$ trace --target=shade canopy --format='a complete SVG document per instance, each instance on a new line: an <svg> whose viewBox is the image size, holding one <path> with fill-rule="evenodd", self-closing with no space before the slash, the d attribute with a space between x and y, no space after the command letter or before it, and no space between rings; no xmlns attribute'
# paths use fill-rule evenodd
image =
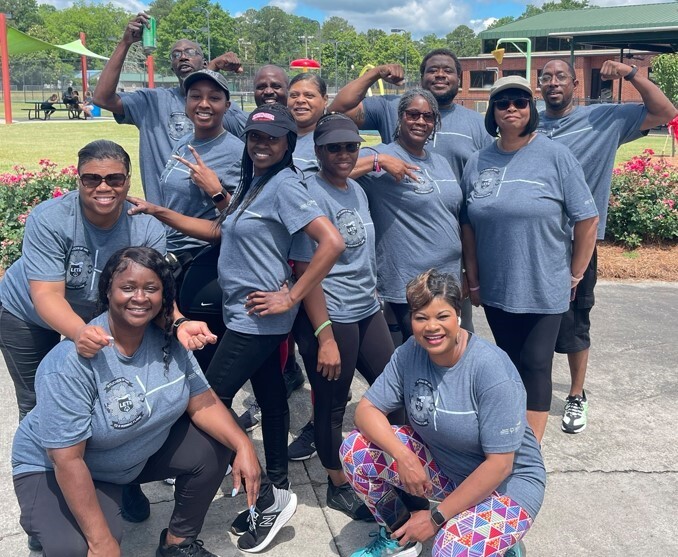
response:
<svg viewBox="0 0 678 557"><path fill-rule="evenodd" d="M320 69L321 67L320 63L313 59L304 58L300 59L294 60L290 63L290 68L299 68L316 69Z"/></svg>
<svg viewBox="0 0 678 557"><path fill-rule="evenodd" d="M86 48L79 39L73 41L62 45L53 45L44 41L34 38L14 28L8 27L7 32L8 53L10 57L14 55L31 53L46 50L58 49L67 51L82 56L104 60L108 60L108 58L97 54Z"/></svg>

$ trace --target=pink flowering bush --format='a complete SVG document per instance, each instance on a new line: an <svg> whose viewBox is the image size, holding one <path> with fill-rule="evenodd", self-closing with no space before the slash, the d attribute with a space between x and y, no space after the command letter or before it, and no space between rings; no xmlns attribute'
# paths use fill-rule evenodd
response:
<svg viewBox="0 0 678 557"><path fill-rule="evenodd" d="M635 248L646 242L674 241L678 239L678 168L660 159L652 158L654 152L648 148L641 156L636 156L614 170L611 189L606 233L610 240L623 243L627 248Z"/></svg>
<svg viewBox="0 0 678 557"><path fill-rule="evenodd" d="M76 180L77 170L74 166L58 169L56 163L44 159L39 162L40 169L36 171L29 171L21 166L15 166L12 172L0 174L0 267L7 268L20 256L24 230L26 220L32 209L39 203L48 199L61 196L65 193L77 187Z"/></svg>

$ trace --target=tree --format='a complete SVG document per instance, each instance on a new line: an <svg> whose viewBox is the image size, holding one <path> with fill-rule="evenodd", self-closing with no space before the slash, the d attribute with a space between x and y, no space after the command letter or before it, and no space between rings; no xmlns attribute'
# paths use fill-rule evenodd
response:
<svg viewBox="0 0 678 557"><path fill-rule="evenodd" d="M11 14L11 19L9 23L11 26L23 32L28 32L32 26L41 24L42 20L38 12L38 5L36 0L0 0L0 13Z"/></svg>
<svg viewBox="0 0 678 557"><path fill-rule="evenodd" d="M486 30L488 30L500 27L506 25L515 21L515 18L511 16L505 16L503 17L498 19L492 23L487 26Z"/></svg>
<svg viewBox="0 0 678 557"><path fill-rule="evenodd" d="M157 23L162 21L172 10L176 3L176 0L153 0L149 5L148 14L156 18Z"/></svg>
<svg viewBox="0 0 678 557"><path fill-rule="evenodd" d="M676 105L678 105L678 54L662 54L653 58L652 65L652 78L668 98Z"/></svg>
<svg viewBox="0 0 678 557"><path fill-rule="evenodd" d="M481 51L481 40L479 39L471 28L465 25L460 25L451 32L446 35L446 42L448 46L456 55L461 57L466 56L477 56Z"/></svg>
<svg viewBox="0 0 678 557"><path fill-rule="evenodd" d="M446 40L438 37L434 34L427 34L420 39L417 44L417 47L422 57L426 55L430 51L443 48L449 48Z"/></svg>

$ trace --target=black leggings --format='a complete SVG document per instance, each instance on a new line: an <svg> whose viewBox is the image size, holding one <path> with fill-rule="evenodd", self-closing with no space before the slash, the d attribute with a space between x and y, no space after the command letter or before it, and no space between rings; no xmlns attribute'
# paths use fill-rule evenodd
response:
<svg viewBox="0 0 678 557"><path fill-rule="evenodd" d="M484 311L497 345L507 353L520 374L527 393L527 411L549 412L552 396L552 364L556 340L563 314L522 314L510 313L493 307L485 306Z"/></svg>
<svg viewBox="0 0 678 557"><path fill-rule="evenodd" d="M314 335L314 329L302 307L299 312L293 328L293 334L299 348L314 395L314 417L316 449L322 465L328 470L342 470L339 451L342 440L342 427L348 394L356 368L370 385L382 373L394 350L393 342L387 325L381 311L354 323L332 323L332 330L341 358L341 373L338 380L329 381L317 372L318 342Z"/></svg>
<svg viewBox="0 0 678 557"><path fill-rule="evenodd" d="M169 477L176 477L174 496L175 503L169 524L170 533L180 537L195 537L200 533L206 513L224 477L231 453L229 449L193 425L185 413L173 426L165 443L148 461L134 483L147 483ZM87 542L68 506L55 477L54 471L22 474L14 478L14 485L21 511L20 524L28 534L39 539L46 557L86 557L88 553ZM123 525L120 510L123 486L106 482L94 481L97 498L113 536L120 542L123 530Z"/></svg>
<svg viewBox="0 0 678 557"><path fill-rule="evenodd" d="M272 335L260 335L241 333L227 328L205 375L211 386L227 407L231 408L234 397L246 382L250 380L257 401L261 409L261 421L267 474L273 484L285 490L289 487L287 441L289 429L289 411L284 380L281 370L279 345L287 338L288 334Z"/></svg>
<svg viewBox="0 0 678 557"><path fill-rule="evenodd" d="M37 367L50 350L60 342L61 336L55 331L41 327L25 321L13 315L0 305L0 347L10 375L14 384L20 420L34 407L36 402L34 381Z"/></svg>

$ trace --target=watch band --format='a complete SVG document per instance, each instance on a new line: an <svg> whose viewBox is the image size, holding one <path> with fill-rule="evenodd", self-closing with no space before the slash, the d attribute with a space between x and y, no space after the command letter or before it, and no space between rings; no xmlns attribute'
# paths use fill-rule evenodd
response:
<svg viewBox="0 0 678 557"><path fill-rule="evenodd" d="M223 189L219 192L210 197L215 204L221 202L225 200L226 199L226 195Z"/></svg>
<svg viewBox="0 0 678 557"><path fill-rule="evenodd" d="M176 339L179 327L179 326L185 322L190 321L190 319L185 317L181 317L177 319L173 322L172 328L172 332Z"/></svg>
<svg viewBox="0 0 678 557"><path fill-rule="evenodd" d="M631 81L635 76L638 71L638 67L635 65L631 65L632 69L623 79L627 81Z"/></svg>
<svg viewBox="0 0 678 557"><path fill-rule="evenodd" d="M440 529L444 526L447 520L438 509L437 505L431 509L431 520L436 527Z"/></svg>

